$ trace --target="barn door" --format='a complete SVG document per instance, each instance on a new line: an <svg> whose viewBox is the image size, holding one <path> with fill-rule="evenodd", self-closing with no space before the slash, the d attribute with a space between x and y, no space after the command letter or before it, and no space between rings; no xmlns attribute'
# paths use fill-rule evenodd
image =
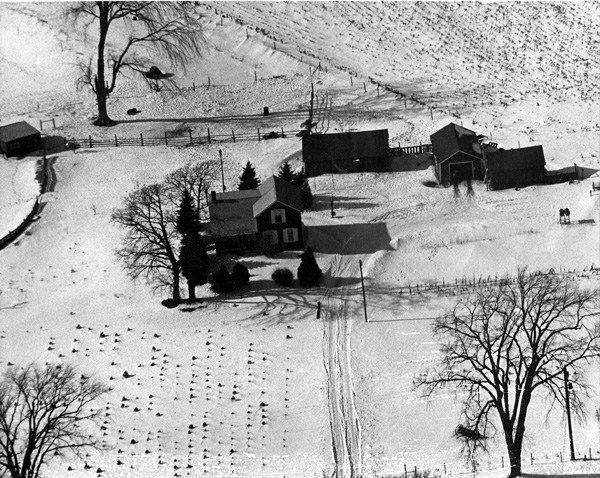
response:
<svg viewBox="0 0 600 478"><path fill-rule="evenodd" d="M472 161L468 161L466 162L458 162L449 164L449 177L452 182L459 182L468 180L472 180L474 177L474 166Z"/></svg>

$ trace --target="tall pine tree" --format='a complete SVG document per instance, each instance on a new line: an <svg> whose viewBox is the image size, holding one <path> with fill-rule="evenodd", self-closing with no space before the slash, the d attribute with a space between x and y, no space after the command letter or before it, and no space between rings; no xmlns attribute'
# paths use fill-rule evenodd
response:
<svg viewBox="0 0 600 478"><path fill-rule="evenodd" d="M188 285L188 295L190 301L196 301L195 290L196 286L202 285L207 282L209 271L209 261L204 242L201 235L199 234L200 226L197 213L192 196L185 189L180 205L177 217L176 224L177 231L182 235L179 257L179 262L182 275L185 277Z"/></svg>
<svg viewBox="0 0 600 478"><path fill-rule="evenodd" d="M196 232L190 232L182 237L179 259L182 275L185 277L188 285L188 296L190 301L196 301L195 288L207 282L209 274L209 260L205 245L202 236Z"/></svg>
<svg viewBox="0 0 600 478"><path fill-rule="evenodd" d="M239 181L238 190L244 190L256 189L260 186L260 181L257 176L254 166L248 161L242 172L241 176L239 177Z"/></svg>
<svg viewBox="0 0 600 478"><path fill-rule="evenodd" d="M293 183L295 179L295 175L289 163L289 162L286 161L283 165L281 165L277 174L277 177L284 180L288 182L292 182Z"/></svg>
<svg viewBox="0 0 600 478"><path fill-rule="evenodd" d="M190 233L198 233L200 226L198 220L198 215L192 198L189 192L186 190L183 195L180 205L177 218L176 225L177 231L184 236Z"/></svg>
<svg viewBox="0 0 600 478"><path fill-rule="evenodd" d="M301 195L301 201L304 209L309 209L313 206L314 199L309 183L308 179L305 174L303 170L294 175L293 183L297 185L300 189Z"/></svg>

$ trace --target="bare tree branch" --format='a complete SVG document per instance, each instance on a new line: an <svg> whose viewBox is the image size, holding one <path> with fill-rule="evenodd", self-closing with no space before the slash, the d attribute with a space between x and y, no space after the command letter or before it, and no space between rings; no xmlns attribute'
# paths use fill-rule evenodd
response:
<svg viewBox="0 0 600 478"><path fill-rule="evenodd" d="M433 326L433 334L440 340L442 357L439 365L416 378L415 383L425 397L429 397L439 389L450 386L466 392L467 396L463 403L463 422L460 437L487 437L492 427L490 412L495 409L505 437L511 464L511 476L517 476L521 469L521 452L528 409L534 392L542 389L550 400L550 409L556 404L565 406L565 394L562 381L563 371L567 367L573 374L570 406L581 420L585 417L585 399L590 388L585 381L585 366L600 356L599 290L583 291L561 276L529 272L525 269L519 269L515 278L505 277L496 288L481 287L466 299L458 302L450 314L437 319ZM480 438L462 448L469 453L485 447Z"/></svg>
<svg viewBox="0 0 600 478"><path fill-rule="evenodd" d="M60 450L67 450L77 453L79 449L99 446L99 441L92 436L87 436L78 428L83 424L97 425L100 418L99 410L93 410L90 406L110 390L106 386L92 378L83 377L72 365L48 365L44 369L32 364L23 369L9 368L0 383L0 464L11 477L37 477L41 466L46 462L48 455Z"/></svg>

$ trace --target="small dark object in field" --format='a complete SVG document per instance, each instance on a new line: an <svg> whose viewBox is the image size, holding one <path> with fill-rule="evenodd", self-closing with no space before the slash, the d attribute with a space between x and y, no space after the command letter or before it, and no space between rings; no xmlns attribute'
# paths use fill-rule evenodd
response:
<svg viewBox="0 0 600 478"><path fill-rule="evenodd" d="M130 108L132 109L128 109L127 112L128 115L136 115L140 113L141 113L141 111L136 109L137 108Z"/></svg>
<svg viewBox="0 0 600 478"><path fill-rule="evenodd" d="M272 131L268 133L263 135L263 139L268 140L266 139L271 139L279 137L279 133L275 131Z"/></svg>
<svg viewBox="0 0 600 478"><path fill-rule="evenodd" d="M477 429L472 430L464 426L459 424L455 430L455 435L457 439L478 440L482 440L487 438L486 436L481 434Z"/></svg>

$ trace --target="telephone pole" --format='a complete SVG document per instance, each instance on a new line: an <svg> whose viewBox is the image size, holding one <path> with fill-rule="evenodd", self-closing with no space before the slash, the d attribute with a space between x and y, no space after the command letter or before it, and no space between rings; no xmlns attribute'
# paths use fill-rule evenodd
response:
<svg viewBox="0 0 600 478"><path fill-rule="evenodd" d="M222 192L225 192L226 188L225 189L224 176L223 163L222 154L222 150L220 147L218 151L219 153L220 159L220 163L222 179Z"/></svg>
<svg viewBox="0 0 600 478"><path fill-rule="evenodd" d="M569 374L565 366L563 370L564 375L565 389L565 399L567 419L569 439L571 461L575 461L575 454L574 449L573 436L570 405L569 388L571 385L569 381Z"/></svg>

